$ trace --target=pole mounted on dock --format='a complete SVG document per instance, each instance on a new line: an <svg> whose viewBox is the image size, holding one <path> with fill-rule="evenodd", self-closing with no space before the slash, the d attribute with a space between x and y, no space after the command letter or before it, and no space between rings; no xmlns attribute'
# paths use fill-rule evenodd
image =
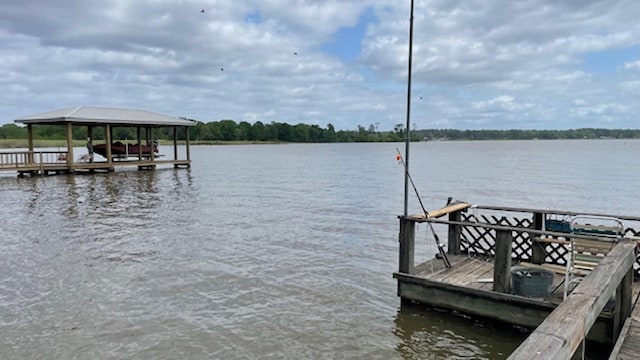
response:
<svg viewBox="0 0 640 360"><path fill-rule="evenodd" d="M426 209L422 201L418 191L412 178L409 173L409 170L406 163L403 159L400 151L396 147L397 154L397 158L402 164L404 168L406 177L407 177L415 193L421 207L423 211L426 220L430 217L429 213ZM438 236L434 229L432 223L427 221L427 223L434 237L440 256L444 263L446 268L452 268L449 260L444 249L444 245L440 241Z"/></svg>
<svg viewBox="0 0 640 360"><path fill-rule="evenodd" d="M409 185L411 184L426 218L428 218L429 214L423 204L416 187L409 173L409 159L410 137L410 125L411 103L412 69L413 37L414 9L414 0L411 0L410 7L409 42L408 65L407 97L406 114L405 143L405 151L404 160L399 150L396 148L399 160L402 161L405 171L404 207L404 218L408 217L408 203ZM443 246L439 240L438 236L434 230L432 225L429 221L427 223L433 234L440 255L446 267L450 268L451 266Z"/></svg>
<svg viewBox="0 0 640 360"><path fill-rule="evenodd" d="M411 0L410 13L409 45L408 64L407 100L406 113L405 145L404 165L406 170L405 173L404 204L404 216L408 217L408 210L409 178L409 174L408 170L409 162L410 129L411 92L412 66L413 31L414 7L414 0Z"/></svg>

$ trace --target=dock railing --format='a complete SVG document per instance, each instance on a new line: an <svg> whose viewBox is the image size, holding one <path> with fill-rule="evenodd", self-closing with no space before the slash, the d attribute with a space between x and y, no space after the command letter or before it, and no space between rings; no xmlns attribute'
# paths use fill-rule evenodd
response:
<svg viewBox="0 0 640 360"><path fill-rule="evenodd" d="M618 325L630 316L632 308L632 295L633 265L636 259L635 251L637 243L630 239L625 239L616 244L612 250L587 277L582 280L574 290L534 331L511 355L508 359L570 359L583 342L589 331L609 300L615 295ZM614 325L614 331L620 327ZM613 338L618 338L616 333Z"/></svg>
<svg viewBox="0 0 640 360"><path fill-rule="evenodd" d="M63 164L67 163L68 152L64 151L17 151L13 152L0 152L0 169L17 169L29 167L58 164Z"/></svg>
<svg viewBox="0 0 640 360"><path fill-rule="evenodd" d="M570 234L558 227L547 227L551 219L568 218L579 215L604 216L623 220L625 227L623 237L640 237L640 217L571 212L554 210L487 206L476 206L464 203L450 205L432 212L428 218L420 215L404 217L399 215L400 225L399 273L413 274L415 264L415 240L416 224L428 222L447 226L447 253L493 258L497 257L496 250L507 251L514 262L527 262L555 266L559 269L564 269L567 264L568 248L562 241L538 241L541 237L562 240L571 238L598 239L598 236ZM500 239L510 242L509 247L497 246L498 233L509 233L500 235ZM640 277L640 256L633 266L637 276Z"/></svg>

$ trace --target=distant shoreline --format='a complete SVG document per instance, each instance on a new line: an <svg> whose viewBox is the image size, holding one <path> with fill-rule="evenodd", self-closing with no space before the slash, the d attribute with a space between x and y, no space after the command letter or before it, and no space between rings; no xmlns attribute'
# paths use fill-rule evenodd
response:
<svg viewBox="0 0 640 360"><path fill-rule="evenodd" d="M217 140L215 141L190 141L190 145L239 145L262 144L279 144L284 142L266 141L221 141ZM44 139L36 139L34 142L34 147L37 148L65 147L66 149L67 144L66 140ZM27 139L0 139L0 149L23 148L28 148L28 143ZM86 147L86 140L73 140L73 147ZM159 140L160 145L166 146L173 145L173 141L169 140ZM178 145L185 145L185 140L179 140ZM134 141L128 140L127 143L134 143ZM99 143L104 141L96 140Z"/></svg>

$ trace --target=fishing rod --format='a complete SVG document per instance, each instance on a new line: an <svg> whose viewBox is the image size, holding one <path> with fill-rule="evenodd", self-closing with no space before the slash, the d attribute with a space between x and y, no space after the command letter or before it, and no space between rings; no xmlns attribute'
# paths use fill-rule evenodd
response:
<svg viewBox="0 0 640 360"><path fill-rule="evenodd" d="M406 177L408 178L412 186L421 207L427 220L430 217L428 212L425 207L423 203L416 187L409 172L409 170L398 148L396 148L397 154L397 158L402 164L405 170ZM441 243L437 234L435 231L431 222L427 221L427 223L433 235L440 255L443 261L446 268L451 268L451 265L444 249L444 245Z"/></svg>

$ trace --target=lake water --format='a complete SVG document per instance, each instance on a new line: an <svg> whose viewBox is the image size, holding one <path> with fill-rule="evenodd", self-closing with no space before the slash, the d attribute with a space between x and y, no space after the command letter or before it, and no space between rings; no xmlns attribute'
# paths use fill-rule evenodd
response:
<svg viewBox="0 0 640 360"><path fill-rule="evenodd" d="M380 359L504 359L526 335L518 329L420 308L401 308L392 274L397 269L397 215L403 211L404 170L395 159L395 148L404 149L403 144L294 144L288 145L192 146L192 168L146 172L120 170L110 174L17 178L12 172L0 176L0 358L5 359ZM439 208L450 197L479 204L546 208L637 215L640 141L630 140L575 141L432 142L412 144L409 166L427 209ZM417 248L417 257L432 257L433 247ZM421 211L412 192L409 206L413 214Z"/></svg>

